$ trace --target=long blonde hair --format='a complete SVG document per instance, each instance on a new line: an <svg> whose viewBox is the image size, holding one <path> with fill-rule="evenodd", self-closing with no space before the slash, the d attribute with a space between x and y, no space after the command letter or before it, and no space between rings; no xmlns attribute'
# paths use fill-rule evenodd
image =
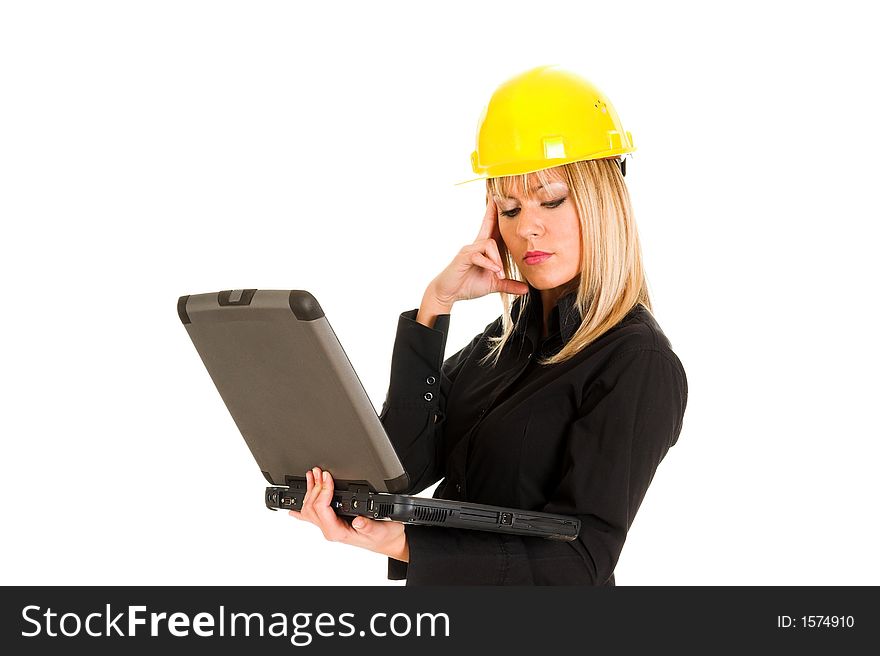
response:
<svg viewBox="0 0 880 656"><path fill-rule="evenodd" d="M544 186L554 179L561 179L568 184L570 199L574 202L580 222L583 246L580 275L575 277L563 294L576 290L576 305L582 318L581 325L558 353L537 363L544 365L560 363L570 359L613 327L639 302L653 314L642 262L641 248L630 198L619 164L613 159L578 161L531 173L487 179L487 191L491 194L508 196L518 188L529 198L531 185L537 181ZM480 361L481 365L493 358L493 367L498 361L502 350L516 327L511 316L512 302L519 297L523 304L518 320L525 321L530 295L501 293L503 307L501 335L488 337L490 350ZM526 282L502 239L498 245L506 277Z"/></svg>

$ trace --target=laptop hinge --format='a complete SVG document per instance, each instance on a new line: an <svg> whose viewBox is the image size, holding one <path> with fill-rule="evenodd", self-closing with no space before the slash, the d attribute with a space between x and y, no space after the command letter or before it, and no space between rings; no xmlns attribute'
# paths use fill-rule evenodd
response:
<svg viewBox="0 0 880 656"><path fill-rule="evenodd" d="M334 480L334 489L340 491L345 491L360 494L370 494L373 490L367 482L362 480L356 481L342 481ZM298 489L306 489L306 480L304 476L296 476L284 475L284 485Z"/></svg>

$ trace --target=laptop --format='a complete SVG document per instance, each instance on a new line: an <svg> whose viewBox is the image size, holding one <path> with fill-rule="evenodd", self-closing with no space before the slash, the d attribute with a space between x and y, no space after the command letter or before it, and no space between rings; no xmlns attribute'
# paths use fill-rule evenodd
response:
<svg viewBox="0 0 880 656"><path fill-rule="evenodd" d="M411 481L367 394L315 296L304 290L239 289L181 296L177 304L178 315L220 395L268 484L263 499L268 509L300 510L306 489L305 471L317 465L334 477L334 497L330 505L338 515L348 518L359 516L413 524L483 530L568 541L576 539L581 525L577 517L403 494Z"/></svg>

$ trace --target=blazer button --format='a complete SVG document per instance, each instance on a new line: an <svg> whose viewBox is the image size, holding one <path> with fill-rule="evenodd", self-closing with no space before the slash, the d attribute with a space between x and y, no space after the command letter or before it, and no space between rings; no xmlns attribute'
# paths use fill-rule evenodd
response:
<svg viewBox="0 0 880 656"><path fill-rule="evenodd" d="M434 376L430 376L426 379L426 383L430 385L433 385L436 381L435 377Z"/></svg>
<svg viewBox="0 0 880 656"><path fill-rule="evenodd" d="M424 395L424 399L427 401L428 401L432 400L433 396L434 395L430 392L428 392Z"/></svg>

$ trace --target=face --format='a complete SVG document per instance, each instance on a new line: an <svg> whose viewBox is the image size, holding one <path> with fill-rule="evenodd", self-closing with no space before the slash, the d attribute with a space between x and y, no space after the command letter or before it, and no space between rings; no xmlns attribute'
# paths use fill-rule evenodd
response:
<svg viewBox="0 0 880 656"><path fill-rule="evenodd" d="M533 186L532 198L526 199L519 189L510 192L511 198L494 197L498 209L498 225L501 236L514 261L529 283L538 290L549 290L566 284L580 273L582 253L581 228L576 208L569 194L568 185L558 178L546 187L539 187L540 182L536 180L530 182ZM525 258L532 250L551 254L543 258Z"/></svg>

